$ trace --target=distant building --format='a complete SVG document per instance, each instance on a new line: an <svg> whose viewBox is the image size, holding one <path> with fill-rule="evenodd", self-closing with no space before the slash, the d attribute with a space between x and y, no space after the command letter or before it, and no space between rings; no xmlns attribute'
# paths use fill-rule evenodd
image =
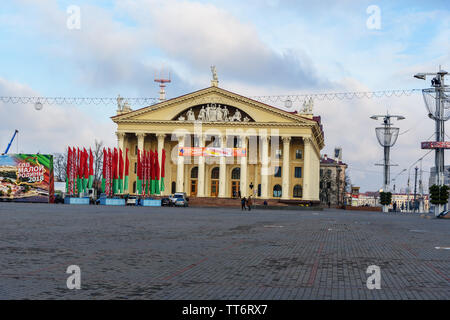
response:
<svg viewBox="0 0 450 320"><path fill-rule="evenodd" d="M346 185L345 178L345 171L348 166L342 160L342 148L335 148L335 158L329 158L326 154L321 157L320 162L320 200L323 205L330 205L334 206L339 205L343 205L344 203Z"/></svg>
<svg viewBox="0 0 450 320"><path fill-rule="evenodd" d="M444 165L444 184L446 185L450 185L450 165L446 165L445 167ZM436 184L436 167L431 167L430 170L429 182L429 186Z"/></svg>

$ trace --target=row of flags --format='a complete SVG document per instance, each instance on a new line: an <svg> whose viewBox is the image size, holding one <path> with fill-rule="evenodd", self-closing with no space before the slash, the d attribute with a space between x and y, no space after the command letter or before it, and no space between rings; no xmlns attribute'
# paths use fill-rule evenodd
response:
<svg viewBox="0 0 450 320"><path fill-rule="evenodd" d="M68 149L66 175L67 173L66 186L66 193L70 195L74 195L83 192L87 192L87 188L92 188L94 178L93 165L94 160L93 155L91 149L89 149L89 155L85 148L81 149L73 147L74 148L69 147Z"/></svg>
<svg viewBox="0 0 450 320"><path fill-rule="evenodd" d="M164 184L165 170L165 157L166 159L165 149L162 149L162 153L161 158L162 165L160 167L158 153L159 152L151 150L148 151L144 150L142 151L138 149L137 152L137 194L148 195L160 194L161 192L165 190Z"/></svg>
<svg viewBox="0 0 450 320"><path fill-rule="evenodd" d="M162 164L160 167L157 151L149 150L137 150L136 176L137 174L136 193L140 195L157 195L164 191L165 164L166 154L163 148L161 159ZM129 177L129 166L128 147L124 154L120 148L109 149L103 148L103 155L102 178L101 190L108 196L112 196L118 194L128 193ZM66 190L67 195L76 195L80 193L87 193L87 189L92 188L94 177L93 166L94 168L94 159L91 148L88 153L85 148L81 149L68 147Z"/></svg>

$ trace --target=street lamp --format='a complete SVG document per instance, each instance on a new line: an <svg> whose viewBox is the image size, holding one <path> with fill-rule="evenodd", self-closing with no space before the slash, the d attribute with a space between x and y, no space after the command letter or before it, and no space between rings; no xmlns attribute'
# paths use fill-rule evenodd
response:
<svg viewBox="0 0 450 320"><path fill-rule="evenodd" d="M399 115L391 115L390 116L388 112L386 115L374 115L369 118L376 120L379 118L383 118L382 127L378 127L375 129L377 138L379 143L384 149L384 164L375 164L378 165L383 165L384 169L383 192L389 192L390 172L390 166L394 166L390 162L390 149L395 143L398 137L399 131L399 127L392 127L391 118L395 118L398 120L402 120L406 118ZM383 205L383 212L388 212L388 208L387 205Z"/></svg>
<svg viewBox="0 0 450 320"><path fill-rule="evenodd" d="M435 121L435 131L436 141L432 142L422 142L421 147L424 149L435 149L435 157L436 179L435 184L440 187L444 184L444 149L450 149L450 142L445 142L445 123L450 117L450 88L444 84L444 77L449 73L439 67L439 71L435 73L418 73L414 75L415 78L425 80L427 76L433 76L431 83L432 88L423 89L422 91L425 104L428 112L428 116ZM438 216L443 210L443 205L435 205L435 216Z"/></svg>

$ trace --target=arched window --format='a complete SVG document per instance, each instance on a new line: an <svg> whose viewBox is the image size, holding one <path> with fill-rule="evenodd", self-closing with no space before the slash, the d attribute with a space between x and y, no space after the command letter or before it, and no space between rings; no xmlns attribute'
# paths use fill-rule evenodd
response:
<svg viewBox="0 0 450 320"><path fill-rule="evenodd" d="M216 167L212 169L211 174L211 179L219 179L219 167Z"/></svg>
<svg viewBox="0 0 450 320"><path fill-rule="evenodd" d="M198 177L198 167L193 167L191 170L191 178L193 179L197 179Z"/></svg>
<svg viewBox="0 0 450 320"><path fill-rule="evenodd" d="M232 171L231 175L231 179L240 179L240 169L238 166L236 169L235 167Z"/></svg>
<svg viewBox="0 0 450 320"><path fill-rule="evenodd" d="M302 186L300 185L295 185L293 189L293 197L297 198L301 198L302 196Z"/></svg>
<svg viewBox="0 0 450 320"><path fill-rule="evenodd" d="M273 188L273 197L281 197L282 193L282 187L278 184L276 184Z"/></svg>

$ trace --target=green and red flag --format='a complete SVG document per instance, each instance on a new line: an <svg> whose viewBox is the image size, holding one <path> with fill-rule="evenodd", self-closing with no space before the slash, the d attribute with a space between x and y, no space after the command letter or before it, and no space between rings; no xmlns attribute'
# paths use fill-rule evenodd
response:
<svg viewBox="0 0 450 320"><path fill-rule="evenodd" d="M160 194L160 169L159 162L158 153L159 152L155 151L155 192L156 194Z"/></svg>
<svg viewBox="0 0 450 320"><path fill-rule="evenodd" d="M148 175L148 159L149 155L147 151L144 150L143 167L143 181L144 185L143 188L144 192L142 192L146 195L148 195L149 188Z"/></svg>
<svg viewBox="0 0 450 320"><path fill-rule="evenodd" d="M124 167L123 156L122 151L119 147L119 191L122 195L123 191L123 168Z"/></svg>
<svg viewBox="0 0 450 320"><path fill-rule="evenodd" d="M67 158L66 171L66 194L69 194L69 188L70 170L70 164L71 150L69 146L68 148Z"/></svg>
<svg viewBox="0 0 450 320"><path fill-rule="evenodd" d="M137 157L137 193L140 194L142 193L142 167L141 160L140 151L138 148Z"/></svg>
<svg viewBox="0 0 450 320"><path fill-rule="evenodd" d="M93 154L91 149L90 147L89 156L89 175L88 184L88 188L91 189L93 185L94 177L93 163L94 161Z"/></svg>
<svg viewBox="0 0 450 320"><path fill-rule="evenodd" d="M107 160L107 153L105 147L103 150L103 156L102 173L102 184L101 189L102 187L102 192L105 193L106 183L106 178Z"/></svg>
<svg viewBox="0 0 450 320"><path fill-rule="evenodd" d="M150 190L151 194L155 194L155 175L154 158L154 153L151 149L150 151Z"/></svg>
<svg viewBox="0 0 450 320"><path fill-rule="evenodd" d="M126 192L128 192L129 176L129 165L128 152L128 148L126 148L126 152L125 169L125 173L124 190Z"/></svg>
<svg viewBox="0 0 450 320"><path fill-rule="evenodd" d="M79 148L77 148L77 192L78 194L82 192L82 163L81 152Z"/></svg>
<svg viewBox="0 0 450 320"><path fill-rule="evenodd" d="M85 148L83 148L83 192L85 193L87 192L87 188L89 176L88 159L88 154Z"/></svg>
<svg viewBox="0 0 450 320"><path fill-rule="evenodd" d="M113 190L114 194L119 193L118 188L118 153L117 148L114 148L113 163Z"/></svg>
<svg viewBox="0 0 450 320"><path fill-rule="evenodd" d="M162 149L161 167L161 185L160 190L163 191L165 190L164 180L165 176L165 160L166 156L165 153L165 149Z"/></svg>

